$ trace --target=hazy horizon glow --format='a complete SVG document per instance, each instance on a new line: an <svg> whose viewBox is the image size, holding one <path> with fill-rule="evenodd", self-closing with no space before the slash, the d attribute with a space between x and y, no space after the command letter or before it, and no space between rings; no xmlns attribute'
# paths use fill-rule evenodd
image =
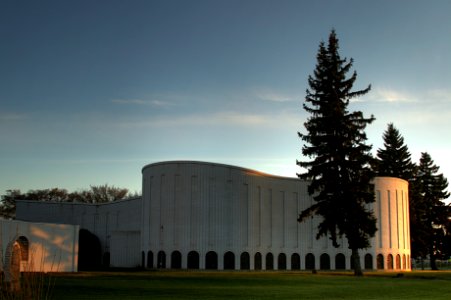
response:
<svg viewBox="0 0 451 300"><path fill-rule="evenodd" d="M308 77L315 68L318 44L327 39L332 27L337 31L343 57L353 58L358 77L354 89L362 89L371 84L373 89L365 96L350 103L350 110L362 110L365 116L374 115L377 120L366 129L374 153L383 146L382 134L391 121L403 136L414 162L418 162L421 152L428 152L447 178L451 179L450 140L451 118L451 25L449 1L409 1L407 10L402 1L277 1L256 0L204 1L73 1L41 1L5 1L0 4L0 36L3 42L0 48L0 195L9 189L29 190L56 187L65 188L71 191L105 183L141 192L141 168L150 163L168 160L200 160L234 165L276 175L295 177L300 170L296 165L296 159L301 159L301 141L297 136L308 116L302 109Z"/></svg>

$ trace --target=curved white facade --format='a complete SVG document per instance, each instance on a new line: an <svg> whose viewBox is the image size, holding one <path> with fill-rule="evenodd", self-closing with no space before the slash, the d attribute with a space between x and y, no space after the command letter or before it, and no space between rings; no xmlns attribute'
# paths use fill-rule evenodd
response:
<svg viewBox="0 0 451 300"><path fill-rule="evenodd" d="M339 241L340 247L336 249L326 237L316 240L316 234L319 217L314 217L302 223L297 222L298 214L313 203L307 191L307 182L294 178L278 177L247 169L226 165L200 162L176 161L158 163L145 166L142 171L143 176L141 228L141 244L143 263L149 267L174 268L231 269L351 269L351 253L344 238ZM361 265L368 269L387 269L410 270L410 248L408 194L408 183L398 178L379 177L375 179L376 202L372 205L378 221L378 229L369 249L361 251Z"/></svg>

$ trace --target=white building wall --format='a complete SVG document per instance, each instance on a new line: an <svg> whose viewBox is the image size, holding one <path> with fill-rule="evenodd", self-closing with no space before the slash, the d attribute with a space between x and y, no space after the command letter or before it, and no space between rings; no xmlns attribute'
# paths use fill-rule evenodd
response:
<svg viewBox="0 0 451 300"><path fill-rule="evenodd" d="M12 245L19 242L22 254L26 253L26 255L21 257L21 271L30 272L76 272L78 261L78 238L79 226L58 224L34 223L20 221L0 220L0 271L4 271L7 265L8 257L12 256Z"/></svg>
<svg viewBox="0 0 451 300"><path fill-rule="evenodd" d="M343 254L345 258L345 268L351 268L350 260L351 254L345 238L341 239L339 248L334 248L327 237L316 239L316 228L320 221L319 217L314 217L302 223L297 222L297 215L312 204L312 200L307 191L307 183L298 179L273 176L246 169L225 165L197 162L167 162L148 165L143 168L143 213L141 242L142 250L146 254L146 264L150 267L159 265L158 253L164 254L166 266L171 266L171 253L177 251L182 253L182 267L186 269L188 252L195 251L199 256L199 268L206 268L206 254L213 250L217 255L217 269L227 268L224 258L227 252L232 252L235 260L233 269L241 269L241 253L248 253L250 257L249 268L256 268L255 254L260 253L262 269L271 268L278 269L279 255L285 256L286 265L282 263L280 267L290 269L293 254L300 255L300 268L306 269L306 255L310 253L315 257L314 269L322 268L320 256L324 254L329 256L329 265L331 269L337 268L335 258L337 254ZM410 248L409 244L407 182L393 178L377 178L375 182L376 190L381 195L374 206L376 216L380 219L378 226L379 230L370 249L361 251L361 264L365 267L365 255L371 255L370 260L373 268L377 267L376 255L382 254L385 261L390 253L394 258L394 265L396 270L396 255L400 255L401 269L409 269ZM389 210L387 195L391 194ZM406 263L403 264L403 255L406 255ZM272 256L273 264L268 264ZM384 264L385 270L389 266Z"/></svg>
<svg viewBox="0 0 451 300"><path fill-rule="evenodd" d="M317 227L320 221L319 217L312 217L301 223L297 222L298 214L314 203L307 191L308 183L299 179L274 176L247 169L227 165L199 162L178 161L157 163L146 166L142 169L143 197L104 204L56 203L28 201L18 201L17 206L17 217L22 220L77 224L95 234L100 240L103 254L110 253L110 265L133 267L140 263L148 267L200 268L267 269L351 268L351 254L345 238L339 239L340 248L333 247L328 237L316 238ZM374 180L376 202L368 206L373 208L377 221L378 230L371 242L371 247L360 252L362 266L373 268L410 270L410 243L408 185L404 180L386 177L381 177ZM215 266L207 263L207 259L213 252L217 257ZM306 258L314 255L314 265ZM337 255L345 261L336 260ZM328 264L321 256L328 258ZM230 256L234 259L225 259Z"/></svg>
<svg viewBox="0 0 451 300"><path fill-rule="evenodd" d="M110 266L116 266L115 263L119 262L118 266L124 266L124 261L131 261L130 267L134 267L140 263L140 258L137 263L136 257L140 257L140 236L136 238L136 234L140 232L141 224L141 215L142 209L141 202L141 198L130 199L101 204L70 203L27 201L18 201L16 213L18 219L26 221L41 222L48 222L62 224L78 224L81 229L86 229L97 236L101 245L102 256L109 253L110 257ZM129 244L117 244L112 245L111 241L113 232L129 232L130 236L134 236L136 240L130 240ZM132 250L124 251L124 248L131 248ZM122 257L128 255L133 252L130 257Z"/></svg>

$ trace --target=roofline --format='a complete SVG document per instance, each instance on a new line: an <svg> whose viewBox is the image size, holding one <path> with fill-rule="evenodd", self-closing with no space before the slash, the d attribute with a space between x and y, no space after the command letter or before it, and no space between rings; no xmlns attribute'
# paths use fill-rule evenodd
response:
<svg viewBox="0 0 451 300"><path fill-rule="evenodd" d="M164 161L148 164L143 167L141 173L143 173L145 169L155 166L167 164L188 164L205 165L222 167L236 169L247 173L251 175L274 178L289 180L300 180L296 177L291 177L275 175L251 169L238 166L220 163L200 161L182 160L175 160L173 161Z"/></svg>

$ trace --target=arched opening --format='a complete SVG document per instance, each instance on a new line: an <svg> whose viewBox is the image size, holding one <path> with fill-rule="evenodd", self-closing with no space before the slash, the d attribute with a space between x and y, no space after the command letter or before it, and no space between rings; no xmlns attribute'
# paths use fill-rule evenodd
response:
<svg viewBox="0 0 451 300"><path fill-rule="evenodd" d="M407 269L411 269L411 264L410 255L407 255Z"/></svg>
<svg viewBox="0 0 451 300"><path fill-rule="evenodd" d="M29 255L29 243L28 239L24 236L19 236L21 237L18 237L17 241L20 247L21 252L20 254L21 258L20 256L21 261L28 261Z"/></svg>
<svg viewBox="0 0 451 300"><path fill-rule="evenodd" d="M249 270L250 268L250 256L248 252L243 252L240 256L240 269L243 270Z"/></svg>
<svg viewBox="0 0 451 300"><path fill-rule="evenodd" d="M159 251L157 255L157 268L166 268L166 255L164 251Z"/></svg>
<svg viewBox="0 0 451 300"><path fill-rule="evenodd" d="M102 253L101 249L101 245L99 240L97 236L85 229L80 229L79 234L79 241L78 264L78 271L88 271L97 270L101 268Z"/></svg>
<svg viewBox="0 0 451 300"><path fill-rule="evenodd" d="M315 257L312 253L308 253L306 256L305 261L305 268L308 270L314 270L315 268Z"/></svg>
<svg viewBox="0 0 451 300"><path fill-rule="evenodd" d="M335 269L338 270L342 270L346 269L346 259L344 254L340 253L335 256Z"/></svg>
<svg viewBox="0 0 451 300"><path fill-rule="evenodd" d="M393 258L392 254L389 254L387 257L387 269L392 270L393 268Z"/></svg>
<svg viewBox="0 0 451 300"><path fill-rule="evenodd" d="M266 262L265 267L266 265L266 270L273 270L274 268L274 258L272 253L267 253L266 258Z"/></svg>
<svg viewBox="0 0 451 300"><path fill-rule="evenodd" d="M177 251L173 251L171 255L171 269L181 269L182 265L182 257L181 252Z"/></svg>
<svg viewBox="0 0 451 300"><path fill-rule="evenodd" d="M323 270L330 270L330 258L328 254L325 253L320 256L320 269Z"/></svg>
<svg viewBox="0 0 451 300"><path fill-rule="evenodd" d="M372 270L373 268L373 259L372 255L368 253L368 254L365 255L364 260L364 268L368 270Z"/></svg>
<svg viewBox="0 0 451 300"><path fill-rule="evenodd" d="M286 256L284 253L280 253L278 256L278 270L286 270L287 267Z"/></svg>
<svg viewBox="0 0 451 300"><path fill-rule="evenodd" d="M103 261L103 267L105 268L109 268L110 266L110 257L111 259L110 251L109 253L108 251L103 254L103 258L102 263ZM144 251L143 254L144 256Z"/></svg>
<svg viewBox="0 0 451 300"><path fill-rule="evenodd" d="M396 269L401 269L401 259L399 254L397 255L396 256Z"/></svg>
<svg viewBox="0 0 451 300"><path fill-rule="evenodd" d="M199 269L199 265L200 259L199 253L195 251L191 251L188 253L187 262L187 268L190 269Z"/></svg>
<svg viewBox="0 0 451 300"><path fill-rule="evenodd" d="M147 254L147 268L153 268L154 266L153 257L153 253L152 251L148 251Z"/></svg>
<svg viewBox="0 0 451 300"><path fill-rule="evenodd" d="M260 252L257 252L254 257L254 269L257 270L262 270L262 256Z"/></svg>
<svg viewBox="0 0 451 300"><path fill-rule="evenodd" d="M300 257L300 255L296 253L293 253L291 257L291 269L294 270L300 270L301 266Z"/></svg>
<svg viewBox="0 0 451 300"><path fill-rule="evenodd" d="M208 252L207 251L206 258L206 265L205 263L206 269L213 270L217 270L218 268L218 257L216 252L212 251Z"/></svg>
<svg viewBox="0 0 451 300"><path fill-rule="evenodd" d="M144 268L145 266L145 253L143 250L141 253L141 267Z"/></svg>
<svg viewBox="0 0 451 300"><path fill-rule="evenodd" d="M227 270L234 270L235 268L235 256L233 252L232 252L229 251L224 254L224 269Z"/></svg>
<svg viewBox="0 0 451 300"><path fill-rule="evenodd" d="M403 269L407 269L406 260L406 256L404 253L403 258Z"/></svg>
<svg viewBox="0 0 451 300"><path fill-rule="evenodd" d="M377 267L378 270L383 270L384 268L384 258L382 254L378 254L376 259Z"/></svg>

